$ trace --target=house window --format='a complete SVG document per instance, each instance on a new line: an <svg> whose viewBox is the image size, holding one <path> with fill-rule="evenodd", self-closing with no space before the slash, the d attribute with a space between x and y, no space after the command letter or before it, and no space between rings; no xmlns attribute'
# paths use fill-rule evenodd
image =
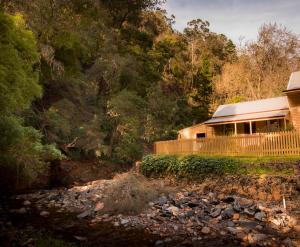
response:
<svg viewBox="0 0 300 247"><path fill-rule="evenodd" d="M206 133L197 133L196 136L196 138L205 138L206 137Z"/></svg>

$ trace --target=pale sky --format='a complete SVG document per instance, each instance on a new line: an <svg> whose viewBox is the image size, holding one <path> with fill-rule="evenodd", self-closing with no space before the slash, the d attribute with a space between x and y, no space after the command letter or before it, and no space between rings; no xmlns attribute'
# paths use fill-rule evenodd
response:
<svg viewBox="0 0 300 247"><path fill-rule="evenodd" d="M300 34L300 0L168 0L164 7L168 11L168 15L174 14L176 18L175 29L181 31L185 28L187 22L193 19L200 18L209 21L211 31L224 34L238 44L240 37L244 37L246 41L256 39L259 27L264 23L275 23L282 24L295 33Z"/></svg>

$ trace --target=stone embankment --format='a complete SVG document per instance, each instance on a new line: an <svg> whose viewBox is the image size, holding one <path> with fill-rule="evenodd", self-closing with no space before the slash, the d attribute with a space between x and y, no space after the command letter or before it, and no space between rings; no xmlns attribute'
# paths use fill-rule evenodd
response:
<svg viewBox="0 0 300 247"><path fill-rule="evenodd" d="M67 213L76 213L75 221L87 221L91 224L104 223L109 223L118 228L123 228L127 230L139 229L155 236L154 246L213 246L208 243L213 242L217 247L229 241L234 245L253 246L300 246L300 226L299 195L297 191L297 179L286 180L284 187L279 178L259 178L265 180L254 180L248 181L238 178L237 182L224 177L218 184L218 180L210 180L192 185L183 185L171 193L166 193L155 200L149 202L147 207L139 214L134 215L112 214L104 210L104 199L110 196L105 193L112 185L114 180L100 180L81 186L77 186L67 189L43 190L31 194L19 195L15 199L22 201L22 207L9 210L15 214L29 214L33 208L38 209L40 217L44 218L51 217L52 212ZM81 239L88 241L89 236L76 236L76 240ZM286 203L284 207L283 198Z"/></svg>

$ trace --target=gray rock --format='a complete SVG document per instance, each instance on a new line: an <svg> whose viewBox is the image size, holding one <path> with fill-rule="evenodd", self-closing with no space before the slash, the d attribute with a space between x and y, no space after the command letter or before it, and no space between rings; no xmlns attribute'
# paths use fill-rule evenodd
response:
<svg viewBox="0 0 300 247"><path fill-rule="evenodd" d="M129 223L129 220L127 219L122 219L120 223L123 225L125 225Z"/></svg>
<svg viewBox="0 0 300 247"><path fill-rule="evenodd" d="M171 213L176 216L177 215L179 214L179 208L175 206L171 206L167 208L167 211Z"/></svg>
<svg viewBox="0 0 300 247"><path fill-rule="evenodd" d="M196 213L192 210L187 211L185 214L187 217L191 217Z"/></svg>
<svg viewBox="0 0 300 247"><path fill-rule="evenodd" d="M212 211L210 214L210 216L214 217L214 218L219 216L221 213L222 209L221 208L217 208L213 210Z"/></svg>
<svg viewBox="0 0 300 247"><path fill-rule="evenodd" d="M242 212L240 211L242 210L240 205L238 201L236 201L238 200L234 201L233 206L234 210L238 212Z"/></svg>
<svg viewBox="0 0 300 247"><path fill-rule="evenodd" d="M241 198L237 199L239 204L241 207L242 208L247 208L252 206L254 202L252 200L244 198Z"/></svg>
<svg viewBox="0 0 300 247"><path fill-rule="evenodd" d="M88 239L86 237L78 236L74 236L74 238L80 241L87 241Z"/></svg>
<svg viewBox="0 0 300 247"><path fill-rule="evenodd" d="M262 221L266 218L266 214L263 212L257 212L254 216L254 218L260 221Z"/></svg>
<svg viewBox="0 0 300 247"><path fill-rule="evenodd" d="M227 224L228 227L234 227L235 226L234 222L230 221L228 221Z"/></svg>
<svg viewBox="0 0 300 247"><path fill-rule="evenodd" d="M250 216L254 216L255 215L255 211L251 209L247 208L245 208L244 213L245 213Z"/></svg>
<svg viewBox="0 0 300 247"><path fill-rule="evenodd" d="M164 241L160 240L158 240L155 242L155 246L164 246Z"/></svg>
<svg viewBox="0 0 300 247"><path fill-rule="evenodd" d="M222 213L222 218L224 219L228 219L232 218L233 214L234 214L234 210L231 208L226 208Z"/></svg>
<svg viewBox="0 0 300 247"><path fill-rule="evenodd" d="M181 223L185 223L185 216L181 214L177 216L177 218Z"/></svg>
<svg viewBox="0 0 300 247"><path fill-rule="evenodd" d="M92 213L92 211L91 210L87 210L81 213L82 214L77 215L77 218L81 219L91 215Z"/></svg>
<svg viewBox="0 0 300 247"><path fill-rule="evenodd" d="M179 206L183 204L185 204L189 202L189 198L184 197L186 198L181 198L181 199L177 201L176 205Z"/></svg>
<svg viewBox="0 0 300 247"><path fill-rule="evenodd" d="M234 227L227 227L227 230L232 234L237 234L238 233L242 231Z"/></svg>
<svg viewBox="0 0 300 247"><path fill-rule="evenodd" d="M168 202L168 200L166 196L162 196L158 199L157 204L160 204L158 205L162 206Z"/></svg>

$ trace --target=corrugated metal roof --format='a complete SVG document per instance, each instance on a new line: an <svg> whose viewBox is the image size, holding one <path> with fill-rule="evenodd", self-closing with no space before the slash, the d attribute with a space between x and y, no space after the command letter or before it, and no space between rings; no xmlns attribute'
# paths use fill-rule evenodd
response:
<svg viewBox="0 0 300 247"><path fill-rule="evenodd" d="M264 99L260 100L244 102L233 104L222 105L218 107L216 111L213 115L213 118L219 117L232 116L244 114L256 113L263 112L273 111L284 110L289 109L289 105L288 103L287 96L282 96L284 97L280 97Z"/></svg>
<svg viewBox="0 0 300 247"><path fill-rule="evenodd" d="M208 124L220 123L229 122L234 122L250 120L266 119L273 118L285 117L290 112L287 110L283 110L279 111L273 111L265 112L253 113L238 115L225 117L221 117L213 118L203 123Z"/></svg>
<svg viewBox="0 0 300 247"><path fill-rule="evenodd" d="M291 90L300 89L300 71L296 71L298 72L293 72L290 77L288 85L287 90Z"/></svg>

